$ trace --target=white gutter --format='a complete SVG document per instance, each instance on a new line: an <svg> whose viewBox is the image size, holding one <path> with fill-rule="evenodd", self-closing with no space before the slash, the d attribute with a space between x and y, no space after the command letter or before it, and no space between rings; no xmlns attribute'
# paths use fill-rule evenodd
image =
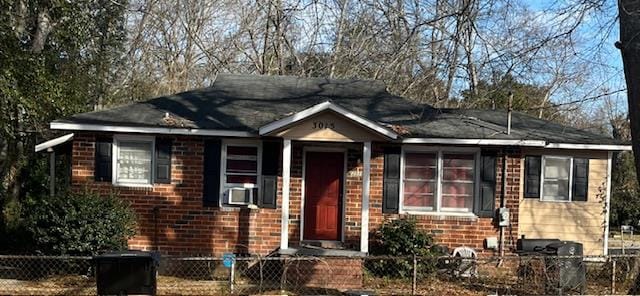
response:
<svg viewBox="0 0 640 296"><path fill-rule="evenodd" d="M504 146L514 146L537 147L549 149L564 149L587 150L623 151L632 151L632 145L620 145L598 144L580 144L558 143L547 143L541 140L519 140L497 139L463 139L441 138L407 138L402 140L402 143L409 144L440 144L463 145L485 145L489 146L493 145Z"/></svg>
<svg viewBox="0 0 640 296"><path fill-rule="evenodd" d="M259 135L248 132L240 131L219 130L203 129L181 128L149 127L114 126L110 125L86 124L65 123L53 122L49 125L51 129L63 130L86 131L96 131L109 132L130 133L159 134L186 135L209 136L241 137L256 137Z"/></svg>
<svg viewBox="0 0 640 296"><path fill-rule="evenodd" d="M74 135L75 134L71 133L47 141L39 144L35 146L35 152L39 152L56 146L71 140L73 139Z"/></svg>
<svg viewBox="0 0 640 296"><path fill-rule="evenodd" d="M554 143L550 143L546 145L545 144L545 148L552 149L574 149L597 150L621 151L632 151L632 145L618 145L596 144L576 144Z"/></svg>
<svg viewBox="0 0 640 296"><path fill-rule="evenodd" d="M474 145L496 145L500 146L504 145L513 146L544 147L545 147L545 141L533 140L514 140L492 139L463 139L441 138L407 138L402 140L402 143L413 144L441 144Z"/></svg>

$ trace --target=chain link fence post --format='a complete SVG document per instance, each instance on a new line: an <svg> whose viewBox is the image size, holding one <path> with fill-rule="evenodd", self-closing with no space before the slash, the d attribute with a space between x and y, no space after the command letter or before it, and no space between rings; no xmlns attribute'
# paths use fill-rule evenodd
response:
<svg viewBox="0 0 640 296"><path fill-rule="evenodd" d="M413 267L412 286L412 295L416 295L417 281L417 259L416 254L413 254Z"/></svg>
<svg viewBox="0 0 640 296"><path fill-rule="evenodd" d="M231 293L235 292L234 291L234 286L235 268L235 261L234 259L231 263L230 269L229 280L229 288Z"/></svg>
<svg viewBox="0 0 640 296"><path fill-rule="evenodd" d="M263 293L264 277L264 263L265 263L262 258L263 257L259 257L259 277L260 275L259 282L259 293L261 294Z"/></svg>
<svg viewBox="0 0 640 296"><path fill-rule="evenodd" d="M612 295L615 294L616 289L615 285L616 279L616 262L615 258L611 258L612 263L611 274L611 290L610 292Z"/></svg>
<svg viewBox="0 0 640 296"><path fill-rule="evenodd" d="M281 291L285 291L286 281L286 277L288 265L287 262L287 257L284 257L282 263L282 274L280 284L280 289Z"/></svg>

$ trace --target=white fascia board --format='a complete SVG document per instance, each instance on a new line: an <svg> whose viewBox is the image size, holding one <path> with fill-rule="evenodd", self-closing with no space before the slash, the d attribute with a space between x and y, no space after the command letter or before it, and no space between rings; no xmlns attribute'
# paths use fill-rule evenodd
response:
<svg viewBox="0 0 640 296"><path fill-rule="evenodd" d="M39 152L56 146L64 143L69 141L73 139L74 135L73 133L70 133L47 141L39 144L35 146L35 152Z"/></svg>
<svg viewBox="0 0 640 296"><path fill-rule="evenodd" d="M395 139L399 136L394 132L372 121L355 114L347 110L328 101L320 103L309 108L279 120L275 121L263 126L259 130L260 135L265 135L307 118L320 112L327 110L331 110L361 125L387 137L391 139Z"/></svg>
<svg viewBox="0 0 640 296"><path fill-rule="evenodd" d="M496 145L503 146L501 145L516 146L541 147L545 146L545 141L531 140L514 140L492 139L463 139L441 138L407 138L402 140L402 143L411 144L443 144L466 145Z"/></svg>
<svg viewBox="0 0 640 296"><path fill-rule="evenodd" d="M619 151L632 151L632 145L618 145L596 144L578 144L556 143L550 143L546 145L545 144L545 148L552 149L573 149L596 150Z"/></svg>
<svg viewBox="0 0 640 296"><path fill-rule="evenodd" d="M64 130L87 131L100 131L107 132L130 133L157 134L185 135L204 136L242 137L257 137L258 135L249 132L239 131L219 130L203 129L181 128L149 127L116 126L92 124L61 123L57 122L53 122L49 125L51 129Z"/></svg>

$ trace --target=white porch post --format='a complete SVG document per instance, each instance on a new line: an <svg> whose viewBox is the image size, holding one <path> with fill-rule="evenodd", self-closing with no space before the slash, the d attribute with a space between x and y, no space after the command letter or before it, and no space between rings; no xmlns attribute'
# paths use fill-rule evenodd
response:
<svg viewBox="0 0 640 296"><path fill-rule="evenodd" d="M284 139L283 143L282 166L283 164L282 171L283 183L282 187L281 228L281 234L280 249L283 250L288 249L288 230L289 210L290 188L290 175L291 167L290 169L291 159L291 139Z"/></svg>
<svg viewBox="0 0 640 296"><path fill-rule="evenodd" d="M361 221L361 234L360 251L364 253L368 253L369 231L369 195L370 191L371 149L371 142L364 142L363 149L363 163L362 186L362 198Z"/></svg>

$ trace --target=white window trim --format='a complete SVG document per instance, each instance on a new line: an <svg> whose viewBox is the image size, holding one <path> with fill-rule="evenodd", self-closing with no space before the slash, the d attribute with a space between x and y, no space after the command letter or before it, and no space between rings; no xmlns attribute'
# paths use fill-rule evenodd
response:
<svg viewBox="0 0 640 296"><path fill-rule="evenodd" d="M228 191L228 190L233 188L256 189L260 190L260 186L262 178L261 171L262 173L262 141L258 140L225 139L223 139L221 150L220 183L220 191L219 206L224 208L224 196ZM257 148L257 160L256 184L246 183L226 183L227 146L253 147ZM246 206L255 204L257 196L254 196L252 192L249 203L239 202L232 202L229 196L228 203L229 205ZM244 175L241 173L237 173L236 175ZM246 174L252 176L254 174Z"/></svg>
<svg viewBox="0 0 640 296"><path fill-rule="evenodd" d="M574 158L573 156L555 155L542 155L541 157L540 190L540 195L539 200L542 202L562 202L560 203L572 202L573 172L573 166ZM550 200L544 198L544 190L545 170L546 158L569 159L569 163L568 196L568 200Z"/></svg>
<svg viewBox="0 0 640 296"><path fill-rule="evenodd" d="M476 217L475 210L480 189L480 176L479 172L480 164L480 148L472 147L423 146L411 146L405 145L402 146L400 166L400 183L399 212L404 214L419 215L457 216ZM441 206L441 201L442 197L441 192L443 168L442 157L443 154L470 153L474 153L474 190L472 199L472 203L470 211L454 210L444 210ZM416 207L404 207L405 154L408 152L425 153L436 153L437 161L436 193L434 203L435 209Z"/></svg>
<svg viewBox="0 0 640 296"><path fill-rule="evenodd" d="M153 183L155 178L155 136L129 135L114 135L113 140L112 163L112 185L120 187L153 187ZM129 182L118 182L118 166L119 144L121 141L134 142L151 143L150 177L149 181L145 183Z"/></svg>

